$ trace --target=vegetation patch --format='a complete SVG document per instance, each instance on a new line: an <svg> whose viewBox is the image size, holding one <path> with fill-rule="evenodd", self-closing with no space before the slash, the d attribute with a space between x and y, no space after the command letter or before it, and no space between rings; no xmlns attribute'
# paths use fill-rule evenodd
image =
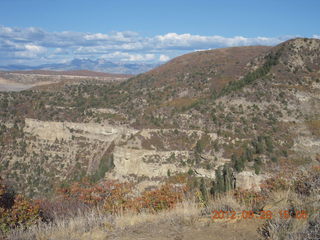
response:
<svg viewBox="0 0 320 240"><path fill-rule="evenodd" d="M241 79L237 81L228 82L230 83L223 89L219 95L221 96L226 95L232 92L240 89L244 87L249 84L253 83L254 81L263 77L267 75L273 66L277 65L282 52L281 49L273 53L273 52L269 54L265 57L265 63L260 67L252 72L251 72L246 75Z"/></svg>
<svg viewBox="0 0 320 240"><path fill-rule="evenodd" d="M308 128L312 134L313 135L317 137L320 137L320 120L316 119L318 120L311 120L306 122Z"/></svg>

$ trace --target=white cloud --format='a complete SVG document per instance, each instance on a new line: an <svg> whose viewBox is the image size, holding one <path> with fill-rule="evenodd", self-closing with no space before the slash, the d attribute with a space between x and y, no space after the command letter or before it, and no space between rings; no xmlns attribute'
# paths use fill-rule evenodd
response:
<svg viewBox="0 0 320 240"><path fill-rule="evenodd" d="M117 60L118 61L138 62L144 61L148 62L149 61L155 60L156 56L155 54L134 54L125 52L121 52L117 51L118 52L115 52L107 54L101 56L101 58Z"/></svg>
<svg viewBox="0 0 320 240"><path fill-rule="evenodd" d="M134 32L114 32L114 33L109 35L107 34L98 33L92 34L87 34L83 35L83 37L85 40L89 40L93 41L94 40L103 41L122 42L132 42L137 36L138 38L138 34Z"/></svg>
<svg viewBox="0 0 320 240"><path fill-rule="evenodd" d="M156 47L161 49L172 48L183 49L187 50L202 49L222 47L242 46L249 45L274 45L279 43L284 40L280 38L270 38L264 37L248 38L240 36L237 36L229 38L224 37L220 36L205 36L186 34L169 33L164 35L159 35L153 38L151 42L154 42Z"/></svg>
<svg viewBox="0 0 320 240"><path fill-rule="evenodd" d="M41 46L36 45L32 44L26 44L23 46L18 47L20 48L19 51L13 52L13 55L17 58L24 58L28 59L39 58L43 58L47 51L47 49Z"/></svg>
<svg viewBox="0 0 320 240"><path fill-rule="evenodd" d="M164 62L176 56L192 51L199 50L212 49L222 47L257 45L275 45L290 38L290 36L274 37L260 37L248 38L243 36L227 37L214 35L210 36L195 35L188 33L183 34L171 33L149 37L142 36L135 32L127 31L123 32L99 33L90 33L63 31L64 32L48 32L38 28L33 27L27 28L13 28L0 25L0 65L17 61L21 62L21 58L27 58L26 63L38 61L41 56L43 63L56 60L60 62L64 59L80 58L84 57L86 58L99 59L103 58L125 62ZM320 38L319 34L312 37Z"/></svg>
<svg viewBox="0 0 320 240"><path fill-rule="evenodd" d="M161 54L159 58L159 61L164 62L168 61L170 58L169 56Z"/></svg>
<svg viewBox="0 0 320 240"><path fill-rule="evenodd" d="M65 52L62 48L56 48L55 50L54 48L54 53L58 53L57 54Z"/></svg>
<svg viewBox="0 0 320 240"><path fill-rule="evenodd" d="M87 40L105 40L109 39L109 36L105 34L98 33L96 34L88 34L83 37Z"/></svg>
<svg viewBox="0 0 320 240"><path fill-rule="evenodd" d="M26 50L34 53L42 53L46 51L46 48L42 47L43 46L39 46L32 44L26 44L25 47Z"/></svg>

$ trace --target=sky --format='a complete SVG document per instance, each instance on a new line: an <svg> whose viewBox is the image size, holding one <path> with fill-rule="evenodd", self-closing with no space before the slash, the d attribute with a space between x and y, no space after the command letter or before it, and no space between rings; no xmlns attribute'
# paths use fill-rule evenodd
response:
<svg viewBox="0 0 320 240"><path fill-rule="evenodd" d="M189 52L201 50L235 46L256 45L275 45L294 37L309 37L320 38L320 0L314 0L206 0L69 0L0 0L0 66L15 64L35 65L47 63L61 63L70 61L74 59L103 59L115 62L131 62L150 63L165 62L175 57Z"/></svg>

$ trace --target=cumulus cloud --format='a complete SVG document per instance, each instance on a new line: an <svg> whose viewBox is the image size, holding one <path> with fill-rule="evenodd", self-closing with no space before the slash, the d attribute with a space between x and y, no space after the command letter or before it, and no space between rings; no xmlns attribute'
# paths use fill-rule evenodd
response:
<svg viewBox="0 0 320 240"><path fill-rule="evenodd" d="M281 38L268 38L264 37L248 38L239 36L228 38L220 36L205 36L186 34L169 33L164 35L158 35L151 40L156 44L156 48L165 49L171 48L187 50L202 49L222 47L242 46L253 45L276 45L284 40Z"/></svg>
<svg viewBox="0 0 320 240"><path fill-rule="evenodd" d="M24 47L24 50L23 51L19 51L15 52L15 56L18 58L25 58L29 59L42 57L46 52L46 48L32 44L26 44L22 47Z"/></svg>
<svg viewBox="0 0 320 240"><path fill-rule="evenodd" d="M165 62L169 60L171 58L169 56L162 54L161 54L159 58L160 63L161 62Z"/></svg>
<svg viewBox="0 0 320 240"><path fill-rule="evenodd" d="M45 51L45 48L41 46L39 46L32 44L26 44L25 46L26 50L36 53L40 53Z"/></svg>
<svg viewBox="0 0 320 240"><path fill-rule="evenodd" d="M101 58L114 60L128 62L146 62L150 61L155 60L156 56L155 54L149 54L151 53L145 54L137 54L117 51L112 53L106 54L101 56Z"/></svg>
<svg viewBox="0 0 320 240"><path fill-rule="evenodd" d="M119 42L130 42L134 40L138 35L138 34L134 32L130 32L126 31L128 32L115 32L112 34L111 35L99 33L91 34L86 34L82 37L86 40L96 41L100 41Z"/></svg>
<svg viewBox="0 0 320 240"><path fill-rule="evenodd" d="M261 37L249 38L242 36L229 37L217 36L207 36L195 35L188 33L184 34L170 33L148 37L142 36L135 32L129 31L122 32L100 33L73 32L69 31L57 32L49 32L36 27L24 28L13 28L4 26L0 26L0 65L5 65L9 63L21 62L21 59L26 59L25 64L35 63L41 59L41 63L59 61L66 59L79 58L102 59L126 62L165 62L176 56L192 51L217 48L222 47L255 45L275 45L290 38L289 36L277 37ZM319 34L312 37L319 38Z"/></svg>

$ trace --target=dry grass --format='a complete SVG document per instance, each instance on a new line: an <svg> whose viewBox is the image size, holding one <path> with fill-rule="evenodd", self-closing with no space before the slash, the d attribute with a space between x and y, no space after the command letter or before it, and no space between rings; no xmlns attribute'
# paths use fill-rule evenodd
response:
<svg viewBox="0 0 320 240"><path fill-rule="evenodd" d="M27 230L17 229L7 235L8 240L50 240L57 239L61 240L68 239L72 240L87 239L105 239L108 234L108 226L112 226L112 219L108 216L104 214L100 211L96 209L89 212L83 213L76 216L72 218L63 218L57 219L53 222L49 224L40 223L31 227ZM90 235L98 235L94 238L88 237Z"/></svg>
<svg viewBox="0 0 320 240"><path fill-rule="evenodd" d="M208 213L210 213L215 210L221 211L219 210L226 211L234 211L238 212L243 210L247 210L245 206L236 201L236 200L234 197L232 192L225 194L216 198L213 200L209 201L206 208Z"/></svg>
<svg viewBox="0 0 320 240"><path fill-rule="evenodd" d="M303 194L292 190L272 192L268 200L268 204L266 206L266 210L270 210L273 214L273 218L267 221L261 229L261 234L265 239L282 240L307 240L320 239L320 215L319 211L320 207L320 196L319 173L315 172L306 172L307 178L302 178L303 183L310 188L308 191ZM291 210L292 217L285 219L280 217L279 211L287 209ZM299 219L294 216L297 212L302 210L308 213L307 219Z"/></svg>
<svg viewBox="0 0 320 240"><path fill-rule="evenodd" d="M179 221L185 224L191 224L199 218L201 214L201 210L195 202L190 200L191 201L186 201L179 204L176 207L172 209L162 211L156 214L146 213L142 213L136 214L138 213L129 212L119 215L115 217L115 224L118 228L123 229L129 226L140 225L146 223L151 223L155 224L163 222L174 221Z"/></svg>
<svg viewBox="0 0 320 240"><path fill-rule="evenodd" d="M186 98L179 98L163 103L162 106L167 106L180 108L184 107L188 107L197 102L198 100L198 98L190 98L184 97Z"/></svg>
<svg viewBox="0 0 320 240"><path fill-rule="evenodd" d="M56 219L53 223L49 224L40 223L36 226L31 227L27 230L17 229L12 232L7 236L8 240L64 240L111 239L121 239L136 234L136 232L143 232L144 235L149 232L155 234L154 232L159 226L166 231L170 232L172 229L190 229L208 226L211 224L210 214L214 210L231 210L239 211L244 209L232 196L232 194L227 194L215 199L211 199L205 207L201 206L193 200L185 201L177 205L175 208L154 213L144 212L140 213L130 212L123 212L113 216L107 215L98 209L79 214L73 217Z"/></svg>
<svg viewBox="0 0 320 240"><path fill-rule="evenodd" d="M314 136L319 137L320 135L320 120L309 120L311 121L307 121L306 123L310 131Z"/></svg>
<svg viewBox="0 0 320 240"><path fill-rule="evenodd" d="M234 211L251 210L246 206L237 202L232 193L222 195L218 198L212 199L204 206L192 200L185 201L177 205L175 208L154 213L145 212L139 213L129 212L122 212L117 215L108 215L98 209L79 214L71 218L61 218L56 220L50 224L41 223L25 231L21 230L16 230L10 233L7 238L9 240L80 240L129 239L152 239L156 240L169 239L196 239L212 239L208 235L224 234L226 226L231 233L223 239L232 239L239 230L243 234L236 239L247 239L248 235L257 237L257 229L260 228L259 232L264 239L282 239L286 240L317 239L320 233L320 219L319 210L320 204L319 186L313 189L310 195L302 195L290 189L285 191L275 191L271 193L263 210L269 210L274 214L272 219L268 220L258 220L254 222L250 222L245 220L238 220L233 222L225 220L217 221L212 221L210 217L213 210ZM297 219L293 217L286 219L281 218L276 213L285 209L302 210L308 211L308 219Z"/></svg>
<svg viewBox="0 0 320 240"><path fill-rule="evenodd" d="M50 224L39 223L37 226L32 227L27 230L17 229L8 234L7 239L10 240L58 240L69 240L108 239L108 237L114 238L123 231L130 231L130 228L139 228L145 224L157 226L156 225L166 222L172 222L187 225L193 225L201 215L201 210L194 201L185 201L185 202L178 204L174 209L162 211L156 214L148 213L141 213L125 212L115 216L107 215L103 213L98 209L78 215L72 218L61 218L56 220Z"/></svg>

